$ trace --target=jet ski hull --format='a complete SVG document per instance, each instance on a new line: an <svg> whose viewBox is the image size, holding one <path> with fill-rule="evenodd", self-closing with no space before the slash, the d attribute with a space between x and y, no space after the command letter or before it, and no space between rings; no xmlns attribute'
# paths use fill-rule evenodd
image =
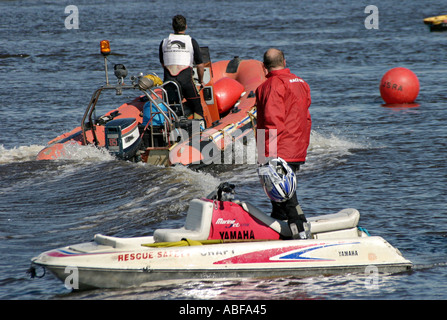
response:
<svg viewBox="0 0 447 320"><path fill-rule="evenodd" d="M95 241L61 248L45 252L32 260L34 264L45 267L68 286L77 289L106 288L121 288L135 286L141 286L154 281L202 279L252 278L261 277L306 277L320 275L332 275L350 273L370 274L367 272L393 273L411 270L412 264L401 255L399 251L381 237L363 237L340 240L291 240L253 241L173 247L151 247L153 237L123 239L97 235Z"/></svg>

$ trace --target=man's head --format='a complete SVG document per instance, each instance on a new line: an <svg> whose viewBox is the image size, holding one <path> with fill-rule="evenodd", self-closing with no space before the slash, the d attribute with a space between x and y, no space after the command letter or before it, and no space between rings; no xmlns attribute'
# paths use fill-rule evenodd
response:
<svg viewBox="0 0 447 320"><path fill-rule="evenodd" d="M173 17L172 22L172 26L175 33L185 32L187 26L185 17L181 15L177 15Z"/></svg>
<svg viewBox="0 0 447 320"><path fill-rule="evenodd" d="M286 60L285 59L284 54L281 50L274 48L269 48L264 54L264 64L265 68L269 71L282 69L285 68L286 64Z"/></svg>

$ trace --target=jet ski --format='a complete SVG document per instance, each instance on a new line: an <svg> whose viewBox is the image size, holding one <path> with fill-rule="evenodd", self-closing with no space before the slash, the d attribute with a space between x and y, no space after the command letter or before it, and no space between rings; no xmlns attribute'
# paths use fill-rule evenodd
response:
<svg viewBox="0 0 447 320"><path fill-rule="evenodd" d="M45 274L39 268L47 269L74 291L97 288L123 288L148 284L155 281L201 279L214 279L272 277L303 277L352 273L368 273L372 270L378 273L394 273L412 270L412 262L404 258L400 252L380 236L371 236L368 231L358 225L360 214L355 208L347 208L335 213L308 218L311 236L305 240L292 240L287 222L274 219L251 204L234 199L234 185L223 183L207 197L191 200L184 225L176 229L156 229L151 236L123 238L100 234L96 234L90 242L75 244L43 252L32 260L30 271L34 276Z"/></svg>
<svg viewBox="0 0 447 320"><path fill-rule="evenodd" d="M137 162L141 161L155 165L168 166L179 164L184 165L204 165L212 163L222 163L225 152L234 152L235 145L248 143L254 140L254 132L256 124L255 90L265 79L266 74L262 62L255 60L243 60L238 57L213 63L211 61L208 47L201 48L205 66L204 77L204 87L199 89L204 115L204 119L197 119L185 103L179 85L173 81L164 82L154 73L145 75L141 73L130 77L130 82L125 79L129 72L123 64L115 64L113 69L117 80L116 85L109 82L107 57L110 53L110 43L104 39L101 43L101 52L104 57L106 84L95 90L83 115L80 126L51 140L48 144L37 156L37 160L53 160L67 156L67 145L93 145L98 148L104 148L118 159ZM98 101L107 93L115 93L120 97L124 91L141 92L135 98L100 116L96 116ZM194 68L195 76L198 71Z"/></svg>

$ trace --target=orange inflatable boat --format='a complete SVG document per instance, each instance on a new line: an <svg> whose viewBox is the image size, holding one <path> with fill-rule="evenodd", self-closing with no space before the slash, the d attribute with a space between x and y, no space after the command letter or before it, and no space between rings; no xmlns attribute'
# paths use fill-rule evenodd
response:
<svg viewBox="0 0 447 320"><path fill-rule="evenodd" d="M171 81L163 83L155 74L134 76L130 77L131 84L125 84L124 78L128 75L124 65L114 65L114 73L118 80L118 84L110 84L108 79L107 64L107 56L110 52L108 41L101 41L101 52L104 56L106 76L106 84L95 91L84 113L80 126L50 141L46 147L37 154L37 160L51 160L64 156L67 144L93 145L99 148L104 148L119 159L136 162L141 161L157 165L171 166L176 164L189 165L203 165L250 157L254 155L236 155L236 153L255 152L247 146L253 144L256 121L255 89L265 80L265 71L261 62L256 60L242 60L237 57L231 60L211 62L208 48L201 48L205 62L204 86L200 91L201 100L204 113L204 120L195 119L184 103L178 85ZM96 106L103 93L110 92L121 95L124 90L140 90L141 94L134 99L96 118Z"/></svg>

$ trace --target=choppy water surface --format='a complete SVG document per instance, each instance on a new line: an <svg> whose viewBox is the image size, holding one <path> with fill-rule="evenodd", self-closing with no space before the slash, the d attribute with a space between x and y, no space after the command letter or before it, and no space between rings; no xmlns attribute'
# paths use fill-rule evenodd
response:
<svg viewBox="0 0 447 320"><path fill-rule="evenodd" d="M446 58L441 49L447 44L447 33L430 33L421 19L445 13L444 1L373 1L379 10L379 30L367 30L364 25L366 5L351 1L188 1L188 6L179 1L72 1L0 1L1 20L0 25L0 108L2 133L0 142L0 299L314 299L445 299L447 268L447 168L445 163L447 147ZM150 235L158 227L181 227L190 200L205 195L223 180L237 184L237 197L249 199L268 212L270 206L259 184L253 165L210 167L198 172L183 168L163 168L117 161L107 154L91 148L74 148L67 158L51 162L33 160L48 140L79 125L93 90L104 82L103 61L99 54L99 40L110 39L113 53L111 63L124 63L131 73L154 71L161 74L158 58L158 42L170 32L170 18L178 12L188 17L189 33L210 50L212 60L230 59L237 55L245 59L260 59L268 46L281 47L285 52L288 66L311 86L313 128L308 160L299 175L299 198L306 215L330 213L346 207L357 207L361 213L360 224L373 234L382 236L416 264L414 272L381 277L378 288L368 289L361 274L330 277L187 281L180 283L157 283L151 286L124 290L97 290L73 294L51 276L30 280L26 273L31 258L43 251L68 244L89 241L97 233L119 236ZM415 108L383 108L379 92L379 80L388 69L398 66L409 68L417 74L421 87ZM65 29L65 8L70 3L79 8L79 29ZM123 96L114 107L132 97Z"/></svg>

